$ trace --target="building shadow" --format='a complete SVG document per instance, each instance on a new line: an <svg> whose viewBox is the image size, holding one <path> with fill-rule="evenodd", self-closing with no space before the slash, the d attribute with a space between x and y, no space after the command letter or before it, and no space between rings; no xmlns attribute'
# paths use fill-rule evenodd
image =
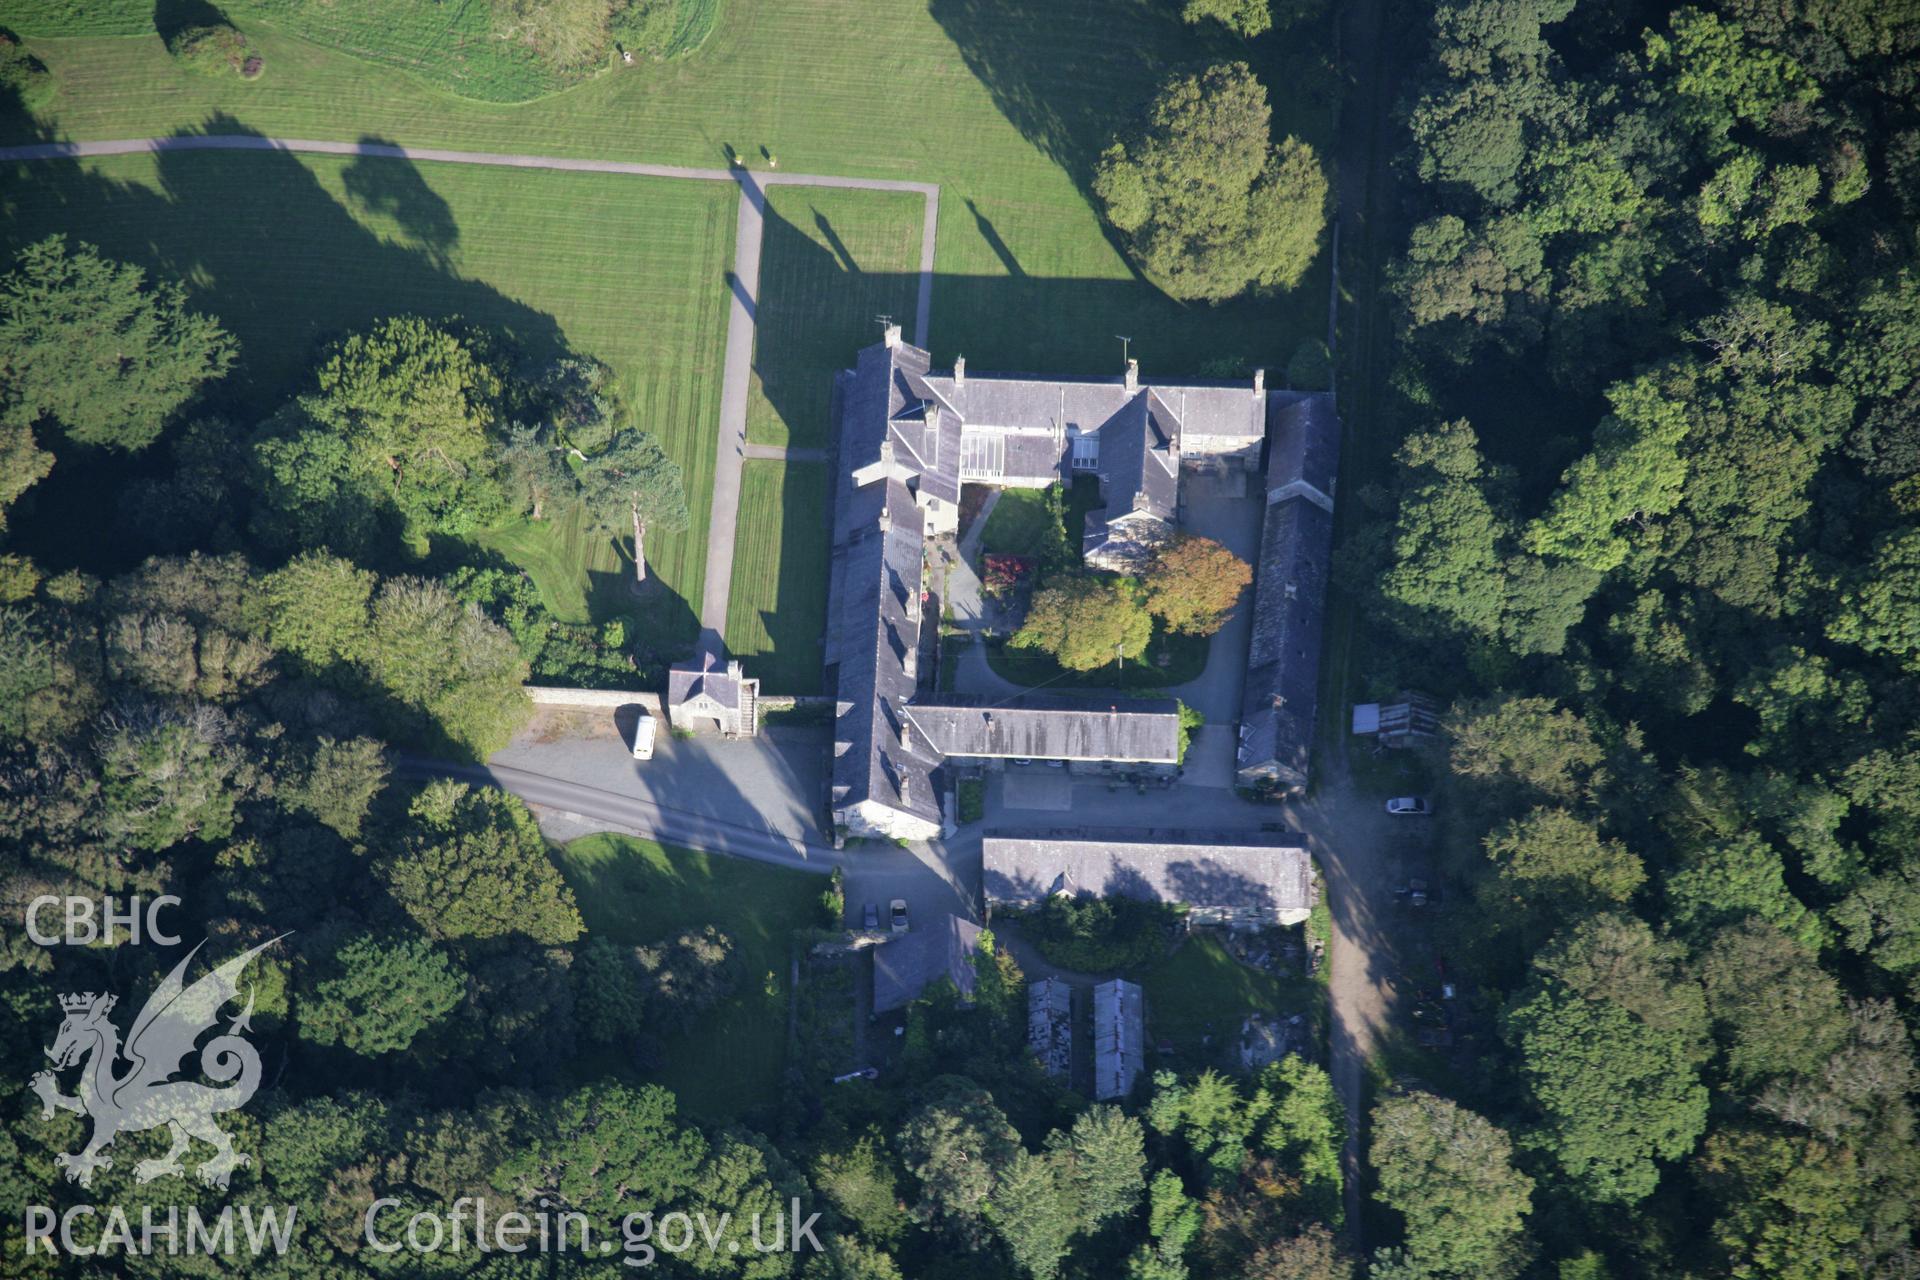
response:
<svg viewBox="0 0 1920 1280"><path fill-rule="evenodd" d="M814 224L840 261L845 271L849 273L858 273L860 268L850 252L826 216L815 209L814 214Z"/></svg>
<svg viewBox="0 0 1920 1280"><path fill-rule="evenodd" d="M1026 273L990 219L986 217L972 198L967 198L965 202L982 237L1007 269L1008 276L1024 277Z"/></svg>

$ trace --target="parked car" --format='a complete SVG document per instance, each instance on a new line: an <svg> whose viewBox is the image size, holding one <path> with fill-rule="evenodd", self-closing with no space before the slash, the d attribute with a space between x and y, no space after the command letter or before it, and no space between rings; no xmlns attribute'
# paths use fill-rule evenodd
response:
<svg viewBox="0 0 1920 1280"><path fill-rule="evenodd" d="M637 760L649 760L653 757L657 733L657 721L646 709L641 709L635 725L632 747L632 757Z"/></svg>
<svg viewBox="0 0 1920 1280"><path fill-rule="evenodd" d="M896 934L903 934L909 930L909 921L907 905L904 899L895 899L891 901L889 910L891 931Z"/></svg>
<svg viewBox="0 0 1920 1280"><path fill-rule="evenodd" d="M1430 816L1433 811L1430 803L1425 797L1415 796L1403 796L1388 800L1385 805L1385 809L1388 814L1399 816Z"/></svg>
<svg viewBox="0 0 1920 1280"><path fill-rule="evenodd" d="M877 905L869 901L863 906L862 927L868 931L877 931L879 927L879 918Z"/></svg>
<svg viewBox="0 0 1920 1280"><path fill-rule="evenodd" d="M1030 758L1012 758L1011 763L1018 766L1030 766L1035 762Z"/></svg>
<svg viewBox="0 0 1920 1280"><path fill-rule="evenodd" d="M1044 762L1048 768L1062 769L1066 768L1066 761L1050 759Z"/></svg>

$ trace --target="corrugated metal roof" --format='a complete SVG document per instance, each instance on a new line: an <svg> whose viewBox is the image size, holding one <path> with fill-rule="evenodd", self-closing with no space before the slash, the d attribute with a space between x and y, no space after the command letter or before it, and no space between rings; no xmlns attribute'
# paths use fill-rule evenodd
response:
<svg viewBox="0 0 1920 1280"><path fill-rule="evenodd" d="M1094 1097L1099 1100L1122 1098L1130 1094L1145 1062L1144 992L1140 986L1119 978L1094 987Z"/></svg>

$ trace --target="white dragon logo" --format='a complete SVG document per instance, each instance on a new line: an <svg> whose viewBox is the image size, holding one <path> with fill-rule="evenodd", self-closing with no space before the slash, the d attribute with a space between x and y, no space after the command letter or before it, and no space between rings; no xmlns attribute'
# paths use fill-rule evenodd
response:
<svg viewBox="0 0 1920 1280"><path fill-rule="evenodd" d="M209 1041L200 1052L200 1070L225 1088L171 1080L202 1034L214 1027L221 1007L238 995L237 979L246 965L277 937L232 959L187 987L181 979L200 947L196 946L158 986L137 1016L122 1051L117 1030L108 1017L117 1000L112 994L74 993L60 997L65 1017L53 1046L45 1051L55 1067L35 1074L30 1083L43 1102L43 1115L50 1118L58 1108L92 1117L93 1135L80 1152L55 1157L67 1178L87 1188L96 1169L111 1168L112 1158L102 1153L122 1133L168 1127L173 1145L162 1157L137 1162L134 1172L138 1183L185 1172L180 1161L195 1137L217 1149L195 1172L204 1184L225 1189L233 1169L250 1164L251 1156L234 1151L230 1136L214 1123L215 1116L247 1104L261 1082L259 1053L239 1034L248 1030L253 997L224 1033ZM55 1073L85 1059L75 1095L60 1094ZM115 1065L123 1056L129 1067L116 1076Z"/></svg>

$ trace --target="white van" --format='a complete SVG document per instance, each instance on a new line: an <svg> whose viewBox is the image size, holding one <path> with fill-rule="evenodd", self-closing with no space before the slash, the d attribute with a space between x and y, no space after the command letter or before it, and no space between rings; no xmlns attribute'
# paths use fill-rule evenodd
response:
<svg viewBox="0 0 1920 1280"><path fill-rule="evenodd" d="M657 730L657 721L647 710L641 709L636 721L632 746L632 757L637 760L649 760L653 757Z"/></svg>

